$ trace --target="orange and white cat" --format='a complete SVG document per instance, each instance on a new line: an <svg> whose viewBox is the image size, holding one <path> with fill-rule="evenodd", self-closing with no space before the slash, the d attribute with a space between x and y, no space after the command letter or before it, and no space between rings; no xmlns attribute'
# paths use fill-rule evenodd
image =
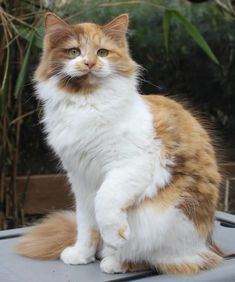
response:
<svg viewBox="0 0 235 282"><path fill-rule="evenodd" d="M218 196L218 189L221 179L211 141L207 133L195 118L183 106L168 98L156 95L142 96L138 93L138 66L130 57L126 36L128 25L128 15L123 14L104 26L91 23L70 25L50 12L45 19L46 36L45 34L43 55L35 76L37 97L42 101L44 108L43 120L48 143L59 157L66 171L76 199L76 218L73 212L61 212L50 215L23 237L17 248L20 254L39 259L54 259L60 257L65 264L86 264L94 261L97 255L101 258L100 266L102 271L112 273L141 270L147 268L154 268L164 273L189 274L212 268L222 261L222 255L211 239L214 217Z"/></svg>

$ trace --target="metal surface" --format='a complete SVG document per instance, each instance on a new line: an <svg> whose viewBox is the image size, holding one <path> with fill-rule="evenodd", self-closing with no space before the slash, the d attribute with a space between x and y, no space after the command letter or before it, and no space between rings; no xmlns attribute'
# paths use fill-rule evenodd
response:
<svg viewBox="0 0 235 282"><path fill-rule="evenodd" d="M105 274L100 271L98 262L92 264L79 266L72 266L63 264L61 261L43 261L35 260L19 256L14 251L14 247L19 237L27 229L23 228L22 229L18 229L0 232L0 282L79 282L95 282L108 281L117 282L126 281L153 282L157 281L161 282L184 282L188 281L197 282L235 282L235 259L233 256L227 260L224 261L223 264L212 270L203 272L197 275L191 276L178 276L160 275L151 271L143 273L121 274L109 275L111 274ZM219 212L217 214L218 220L215 224L214 237L215 242L228 254L235 254L235 216Z"/></svg>

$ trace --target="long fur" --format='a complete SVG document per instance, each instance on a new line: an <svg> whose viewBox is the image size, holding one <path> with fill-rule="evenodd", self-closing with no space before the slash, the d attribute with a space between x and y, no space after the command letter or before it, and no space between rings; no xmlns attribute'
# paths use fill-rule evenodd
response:
<svg viewBox="0 0 235 282"><path fill-rule="evenodd" d="M49 215L30 229L30 231L23 236L16 246L16 250L18 254L29 257L42 260L46 259L53 260L58 259L62 251L67 247L75 243L77 230L76 229L76 220L75 213L71 211L63 211L59 212L56 212Z"/></svg>
<svg viewBox="0 0 235 282"><path fill-rule="evenodd" d="M16 251L18 254L36 259L45 260L54 260L59 259L61 252L67 247L74 244L76 240L76 220L75 213L71 211L61 211L59 212L54 212L46 217L30 229L21 239L16 246ZM193 264L186 264L178 266L175 266L167 264L162 264L156 265L156 269L164 273L175 274L180 274L184 273L189 274L196 273L202 270L209 269L214 267L221 262L221 257L225 256L224 253L213 241L210 237L208 243L212 251L201 255L204 257L204 261L201 265ZM150 266L145 263L124 263L123 268L126 271L131 272L144 271L150 269Z"/></svg>
<svg viewBox="0 0 235 282"><path fill-rule="evenodd" d="M130 56L125 35L127 31L128 19L127 15L121 15L105 26L87 23L75 25L70 25L50 13L46 18L46 32L43 55L35 76L37 96L44 106L43 122L48 143L60 158L64 168L67 172L76 200L76 227L72 213L58 213L49 217L27 234L18 245L18 253L35 258L60 258L65 264L86 264L94 261L97 253L101 259L100 269L107 273L113 273L155 268L165 273L182 274L190 274L214 267L223 260L221 254L211 240L215 212L221 179L212 142L206 131L197 119L184 107L171 99L156 95L140 96L138 90L138 66ZM105 57L100 57L98 51L106 48ZM71 48L79 55L70 58Z"/></svg>

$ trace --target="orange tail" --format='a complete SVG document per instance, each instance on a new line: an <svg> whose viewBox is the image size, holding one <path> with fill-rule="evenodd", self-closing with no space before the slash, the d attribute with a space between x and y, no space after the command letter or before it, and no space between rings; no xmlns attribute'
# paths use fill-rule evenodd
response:
<svg viewBox="0 0 235 282"><path fill-rule="evenodd" d="M16 252L21 255L37 259L58 259L63 249L69 246L74 244L76 239L76 226L75 213L68 211L60 211L52 214L42 220L42 222L32 227L30 231L23 236L16 246Z"/></svg>

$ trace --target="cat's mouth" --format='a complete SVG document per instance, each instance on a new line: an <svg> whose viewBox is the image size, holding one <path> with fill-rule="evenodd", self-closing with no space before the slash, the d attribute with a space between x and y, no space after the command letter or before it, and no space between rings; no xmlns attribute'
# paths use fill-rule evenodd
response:
<svg viewBox="0 0 235 282"><path fill-rule="evenodd" d="M87 72L71 75L65 75L60 77L60 84L61 82L63 86L68 87L73 87L79 89L88 85L92 86L98 85L100 81L100 78L97 76L91 71L85 71Z"/></svg>
<svg viewBox="0 0 235 282"><path fill-rule="evenodd" d="M80 70L78 74L71 77L79 79L80 78L84 78L88 77L86 78L92 77L96 77L97 71L92 69L88 69L90 70Z"/></svg>
<svg viewBox="0 0 235 282"><path fill-rule="evenodd" d="M74 77L72 77L79 80L80 79L94 79L98 77L91 71L85 71L85 72L81 74Z"/></svg>

